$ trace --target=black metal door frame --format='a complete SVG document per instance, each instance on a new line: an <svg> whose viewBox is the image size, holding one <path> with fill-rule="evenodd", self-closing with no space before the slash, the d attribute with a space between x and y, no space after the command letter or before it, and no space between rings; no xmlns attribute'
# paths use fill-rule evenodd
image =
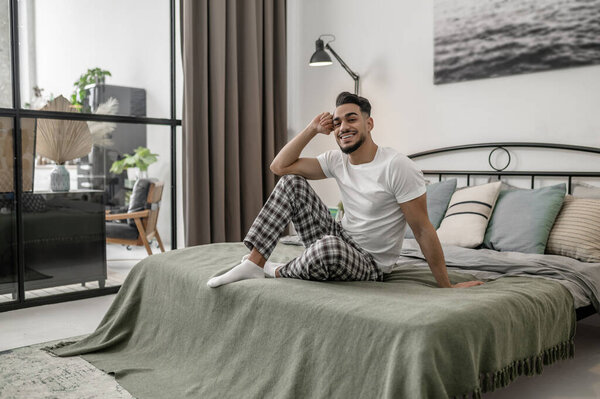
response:
<svg viewBox="0 0 600 399"><path fill-rule="evenodd" d="M15 211L13 221L13 236L17 240L15 261L16 265L18 285L17 289L18 295L17 300L0 304L0 312L29 307L82 299L116 293L121 286L115 286L27 299L25 297L24 278L25 274L23 216L22 205L22 139L20 127L21 118L37 118L79 120L169 126L170 130L171 170L171 236L172 250L177 248L177 215L176 132L177 126L181 126L181 120L176 119L176 73L175 69L176 45L176 15L175 0L170 0L170 11L169 15L170 27L170 118L158 118L77 113L40 111L21 108L20 66L18 24L18 0L9 0L10 38L11 60L12 96L13 108L0 108L0 117L9 117L13 119L14 175Z"/></svg>

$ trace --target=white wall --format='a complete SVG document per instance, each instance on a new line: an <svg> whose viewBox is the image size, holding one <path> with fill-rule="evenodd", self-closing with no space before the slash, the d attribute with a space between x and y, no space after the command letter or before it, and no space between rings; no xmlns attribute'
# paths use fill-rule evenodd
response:
<svg viewBox="0 0 600 399"><path fill-rule="evenodd" d="M31 86L36 84L45 89L45 94L63 95L69 98L73 88L73 82L89 68L98 67L109 70L113 76L107 78L107 84L146 88L148 117L170 118L170 13L168 0L107 0L100 2L88 0L65 0L33 1L35 20L34 35L35 53L33 61L35 73L30 82L25 79L22 96L24 102L29 100ZM158 178L165 182L158 228L164 243L171 243L170 146L170 128L166 126L147 126L147 147L159 154L159 161L149 167L149 176ZM178 43L176 47L178 89L182 88L182 78L179 47ZM177 92L178 102L178 116L181 116L181 89ZM180 232L178 243L182 246L182 223L178 223ZM28 76L27 71L22 71L22 76ZM178 210L180 214L182 208L180 203Z"/></svg>
<svg viewBox="0 0 600 399"><path fill-rule="evenodd" d="M331 45L346 62L361 78L360 94L371 100L375 125L372 136L377 144L392 147L405 154L446 146L482 142L508 141L550 142L600 147L600 65L433 86L433 0L416 1L304 0L288 0L288 70L289 138L300 131L319 112L333 110L336 95L343 90L353 91L353 81L335 60L333 66L317 68L308 66L308 61L314 50L314 43L320 34L333 33L338 38ZM339 194L332 180L314 182L314 187L328 205L333 206L339 201ZM304 155L314 155L337 147L332 137L319 136L305 150ZM521 166L528 161L535 164L542 155L534 153L533 157L520 159Z"/></svg>

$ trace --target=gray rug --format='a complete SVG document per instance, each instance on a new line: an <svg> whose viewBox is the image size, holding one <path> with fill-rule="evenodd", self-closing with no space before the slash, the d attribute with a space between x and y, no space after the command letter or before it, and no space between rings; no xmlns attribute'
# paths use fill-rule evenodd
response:
<svg viewBox="0 0 600 399"><path fill-rule="evenodd" d="M79 357L58 358L40 349L66 340L59 340L0 352L0 399L48 399L52 398L69 399L129 399L134 398L116 382L114 378L98 369ZM76 337L65 341L77 340L84 337Z"/></svg>

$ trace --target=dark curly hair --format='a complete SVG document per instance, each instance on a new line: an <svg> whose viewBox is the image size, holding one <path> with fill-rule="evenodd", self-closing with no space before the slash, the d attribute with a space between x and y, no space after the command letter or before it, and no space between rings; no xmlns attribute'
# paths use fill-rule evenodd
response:
<svg viewBox="0 0 600 399"><path fill-rule="evenodd" d="M337 96L336 103L336 107L345 104L355 104L359 106L362 113L366 113L370 117L371 109L371 105L368 99L349 92L342 92Z"/></svg>

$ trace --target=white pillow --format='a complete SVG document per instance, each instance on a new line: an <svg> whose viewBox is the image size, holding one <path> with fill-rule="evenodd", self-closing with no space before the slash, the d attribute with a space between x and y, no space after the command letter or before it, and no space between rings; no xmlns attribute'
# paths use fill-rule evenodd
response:
<svg viewBox="0 0 600 399"><path fill-rule="evenodd" d="M444 218L437 232L439 238L442 244L447 245L452 245L469 248L475 248L482 244L488 223L500 191L502 182L497 182L465 188L454 193L452 197Z"/></svg>
<svg viewBox="0 0 600 399"><path fill-rule="evenodd" d="M572 195L577 198L594 199L600 199L600 187L588 184L581 182L577 182L573 184L572 191Z"/></svg>

